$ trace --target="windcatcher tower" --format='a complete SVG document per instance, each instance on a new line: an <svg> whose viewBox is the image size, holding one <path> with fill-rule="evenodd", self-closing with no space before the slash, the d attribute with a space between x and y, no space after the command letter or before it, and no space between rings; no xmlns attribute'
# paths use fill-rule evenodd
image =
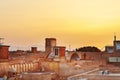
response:
<svg viewBox="0 0 120 80"><path fill-rule="evenodd" d="M8 59L9 51L9 46L5 45L4 46L2 42L3 38L0 38L0 59Z"/></svg>
<svg viewBox="0 0 120 80"><path fill-rule="evenodd" d="M116 40L116 35L114 35L114 42L113 40L114 48L114 52L119 52L120 54L120 40Z"/></svg>
<svg viewBox="0 0 120 80"><path fill-rule="evenodd" d="M56 38L46 38L45 41L45 52L49 54L54 51L54 47L56 46Z"/></svg>
<svg viewBox="0 0 120 80"><path fill-rule="evenodd" d="M31 47L31 52L33 53L37 53L38 51L37 52L37 47Z"/></svg>

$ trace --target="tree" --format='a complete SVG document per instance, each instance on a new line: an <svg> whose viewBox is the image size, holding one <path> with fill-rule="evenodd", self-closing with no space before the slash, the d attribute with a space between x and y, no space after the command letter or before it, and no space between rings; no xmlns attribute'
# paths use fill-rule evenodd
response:
<svg viewBox="0 0 120 80"><path fill-rule="evenodd" d="M101 50L96 47L92 46L94 47L90 46L84 46L86 47L77 48L76 51L81 52L101 52Z"/></svg>

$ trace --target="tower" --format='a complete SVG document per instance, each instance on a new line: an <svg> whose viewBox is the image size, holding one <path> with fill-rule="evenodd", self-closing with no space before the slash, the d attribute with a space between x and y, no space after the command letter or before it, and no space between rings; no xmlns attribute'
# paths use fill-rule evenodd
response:
<svg viewBox="0 0 120 80"><path fill-rule="evenodd" d="M54 38L46 38L45 41L45 52L50 54L50 53L54 51L54 47L56 46L56 39Z"/></svg>
<svg viewBox="0 0 120 80"><path fill-rule="evenodd" d="M114 52L120 52L120 40L116 40L116 35L114 35L114 42L113 40L114 48Z"/></svg>
<svg viewBox="0 0 120 80"><path fill-rule="evenodd" d="M114 41L116 41L116 34L114 32Z"/></svg>
<svg viewBox="0 0 120 80"><path fill-rule="evenodd" d="M31 52L33 53L37 53L37 47L31 47Z"/></svg>
<svg viewBox="0 0 120 80"><path fill-rule="evenodd" d="M9 51L9 46L5 45L4 46L2 40L5 38L0 38L0 59L8 59Z"/></svg>
<svg viewBox="0 0 120 80"><path fill-rule="evenodd" d="M0 59L8 59L9 52L8 49L9 51L9 46L5 45L0 45Z"/></svg>

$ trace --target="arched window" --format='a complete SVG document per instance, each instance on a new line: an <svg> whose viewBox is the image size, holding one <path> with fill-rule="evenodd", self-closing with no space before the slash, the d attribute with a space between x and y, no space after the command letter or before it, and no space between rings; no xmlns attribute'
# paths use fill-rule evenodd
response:
<svg viewBox="0 0 120 80"><path fill-rule="evenodd" d="M77 53L73 53L71 57L71 60L76 60L76 61L80 60L80 58L78 54Z"/></svg>

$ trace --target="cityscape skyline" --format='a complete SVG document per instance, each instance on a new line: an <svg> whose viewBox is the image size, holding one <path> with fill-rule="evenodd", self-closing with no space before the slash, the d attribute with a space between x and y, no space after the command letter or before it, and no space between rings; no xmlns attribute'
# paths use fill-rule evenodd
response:
<svg viewBox="0 0 120 80"><path fill-rule="evenodd" d="M13 0L7 1L9 0L1 0L0 3L0 12L1 10L0 17L0 37L1 37L5 38L4 43L9 45L16 49L26 48L28 49L32 46L36 46L43 50L44 50L45 46L44 43L44 39L48 37L52 37L57 39L59 45L65 45L68 49L70 44L71 45L71 49L80 48L78 47L87 46L95 46L101 49L106 45L112 45L113 37L115 32L117 36L117 39L120 39L119 35L120 35L119 29L120 27L120 22L119 24L120 16L120 4L119 6L120 1L118 0L102 0L98 1L94 0L91 1L87 0L83 1L77 0L59 0L61 1L38 0L34 1L30 0L25 0L19 1Z"/></svg>

